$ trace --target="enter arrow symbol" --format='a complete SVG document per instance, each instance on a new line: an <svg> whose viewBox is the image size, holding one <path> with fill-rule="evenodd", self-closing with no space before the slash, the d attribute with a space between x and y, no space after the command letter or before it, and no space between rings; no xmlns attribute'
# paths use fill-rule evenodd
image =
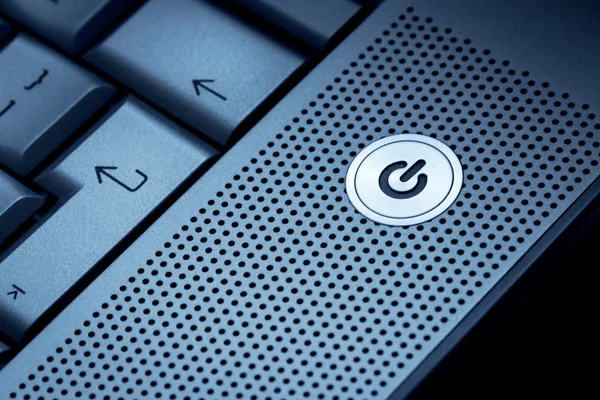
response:
<svg viewBox="0 0 600 400"><path fill-rule="evenodd" d="M211 79L194 79L192 82L197 95L198 96L200 96L201 92L201 88L207 91L225 101L228 99L222 95L214 90L205 85L205 83L212 83L215 81Z"/></svg>
<svg viewBox="0 0 600 400"><path fill-rule="evenodd" d="M119 180L115 177L108 171L113 170L117 170L117 167L107 166L96 166L95 168L96 176L97 174L98 183L102 184L103 182L102 176L104 175L109 179L113 181L125 189L130 192L135 192L141 188L148 180L148 176L139 170L134 171L142 177L142 181L136 187L132 188L128 186Z"/></svg>

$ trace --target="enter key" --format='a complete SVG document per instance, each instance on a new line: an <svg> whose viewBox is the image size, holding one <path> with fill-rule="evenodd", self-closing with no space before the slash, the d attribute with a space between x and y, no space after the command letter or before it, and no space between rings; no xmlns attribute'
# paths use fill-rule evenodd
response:
<svg viewBox="0 0 600 400"><path fill-rule="evenodd" d="M137 100L130 98L62 159L58 161L35 181L58 198L58 204L55 212L39 225L33 233L0 263L0 328L11 338L18 341L36 320L187 178L204 163L216 154L215 150Z"/></svg>

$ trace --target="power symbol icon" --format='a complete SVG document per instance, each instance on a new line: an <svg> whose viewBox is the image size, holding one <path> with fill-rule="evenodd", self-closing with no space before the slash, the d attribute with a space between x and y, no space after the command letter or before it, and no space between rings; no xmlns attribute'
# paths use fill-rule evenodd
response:
<svg viewBox="0 0 600 400"><path fill-rule="evenodd" d="M414 197L420 194L426 187L428 179L426 173L420 173L427 163L423 160L418 160L409 167L407 162L403 161L394 163L384 169L379 178L379 185L381 190L387 195L396 199L406 199Z"/></svg>
<svg viewBox="0 0 600 400"><path fill-rule="evenodd" d="M444 143L427 136L414 134L401 134L387 137L374 142L361 151L351 163L346 176L346 189L349 199L359 213L376 222L394 226L405 226L425 222L441 214L455 201L462 187L462 167L456 154Z"/></svg>

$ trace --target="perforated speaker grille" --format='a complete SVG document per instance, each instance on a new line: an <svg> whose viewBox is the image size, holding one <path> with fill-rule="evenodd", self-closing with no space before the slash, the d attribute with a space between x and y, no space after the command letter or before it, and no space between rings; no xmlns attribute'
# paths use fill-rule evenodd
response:
<svg viewBox="0 0 600 400"><path fill-rule="evenodd" d="M514 71L508 61L496 60L489 50L478 48L409 8L391 21L363 52L309 103L299 107L297 117L275 132L259 153L248 156L248 164L190 218L144 262L132 266L129 280L108 288L105 303L81 317L81 327L31 370L31 374L10 396L16 399L120 399L143 398L186 399L385 399L542 234L595 177L599 153L593 114L529 75L528 71ZM395 229L368 221L353 209L344 192L345 170L358 151L378 138L403 132L424 133L447 143L460 157L465 173L464 187L457 201L441 218L416 226Z"/></svg>

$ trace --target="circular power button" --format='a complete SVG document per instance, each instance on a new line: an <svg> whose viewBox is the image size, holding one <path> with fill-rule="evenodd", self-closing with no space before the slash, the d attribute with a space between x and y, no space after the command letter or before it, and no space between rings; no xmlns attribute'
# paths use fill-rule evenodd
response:
<svg viewBox="0 0 600 400"><path fill-rule="evenodd" d="M437 140L426 136L411 134L403 134L384 138L373 143L361 151L351 163L346 178L346 189L350 200L356 209L364 216L376 222L394 226L407 226L427 221L441 214L455 201L461 189L463 177L461 165L456 155L448 146Z"/></svg>

